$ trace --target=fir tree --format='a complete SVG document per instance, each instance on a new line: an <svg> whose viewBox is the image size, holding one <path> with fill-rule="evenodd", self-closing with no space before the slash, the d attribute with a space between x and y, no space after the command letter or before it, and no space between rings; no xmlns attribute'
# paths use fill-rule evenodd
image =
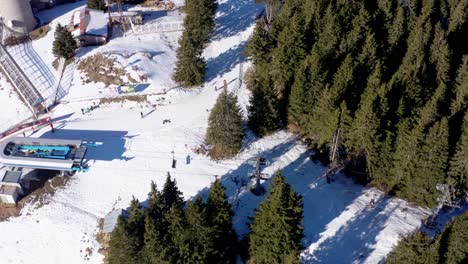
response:
<svg viewBox="0 0 468 264"><path fill-rule="evenodd" d="M187 14L184 21L184 27L185 29L181 38L179 41L179 47L177 51L177 61L174 76L175 81L185 86L195 86L200 85L204 82L206 69L206 64L202 56L203 50L211 35L215 26L214 18L217 5L216 1L212 0L188 0L184 9Z"/></svg>
<svg viewBox="0 0 468 264"><path fill-rule="evenodd" d="M137 198L133 198L130 205L129 213L128 218L126 222L126 226L125 230L128 238L128 242L131 249L131 255L135 261L131 263L140 263L142 260L141 251L143 247L144 243L144 212Z"/></svg>
<svg viewBox="0 0 468 264"><path fill-rule="evenodd" d="M269 33L265 28L264 22L260 19L257 23L253 33L250 38L245 50L245 52L252 60L256 65L260 65L266 63L270 60L271 56L272 42Z"/></svg>
<svg viewBox="0 0 468 264"><path fill-rule="evenodd" d="M190 249L186 241L187 236L186 233L187 228L187 224L183 210L181 208L174 205L164 216L165 220L168 224L167 229L167 233L164 237L164 242L165 244L163 254L163 258L169 263L185 263L184 258L190 254Z"/></svg>
<svg viewBox="0 0 468 264"><path fill-rule="evenodd" d="M239 107L237 103L237 97L226 90L223 90L219 96L209 116L209 124L206 135L206 142L212 146L210 153L211 156L216 159L220 159L232 157L238 153L241 147L244 137L244 133L242 125L242 121Z"/></svg>
<svg viewBox="0 0 468 264"><path fill-rule="evenodd" d="M87 7L91 9L104 10L102 11L106 10L106 5L105 0L88 0L87 3Z"/></svg>
<svg viewBox="0 0 468 264"><path fill-rule="evenodd" d="M165 232L163 220L162 206L161 201L162 201L161 194L157 189L155 182L151 182L151 190L148 196L148 201L147 199L148 206L145 210L145 225L144 242L143 255L145 263L162 263L162 254L164 245L163 240Z"/></svg>
<svg viewBox="0 0 468 264"><path fill-rule="evenodd" d="M437 199L440 194L436 187L437 184L444 183L447 168L448 154L448 121L444 117L441 121L437 122L430 128L422 146L421 147L418 159L417 167L419 176L412 179L414 187L410 191L410 197L414 195L414 198L409 198L413 201L423 200L423 203L432 207L436 205Z"/></svg>
<svg viewBox="0 0 468 264"><path fill-rule="evenodd" d="M294 192L291 186L287 184L283 176L278 171L273 177L269 190L269 194L257 209L254 217L253 222L250 226L251 232L249 236L249 248L250 260L254 263L299 263L299 256L301 249L301 243L303 227L301 225L303 209L302 198Z"/></svg>
<svg viewBox="0 0 468 264"><path fill-rule="evenodd" d="M166 180L161 193L161 210L162 214L168 213L167 212L174 206L181 209L184 203L183 199L182 194L179 189L178 190L177 184L175 179L171 179L171 177L169 173L167 173L167 175Z"/></svg>
<svg viewBox="0 0 468 264"><path fill-rule="evenodd" d="M287 105L291 87L293 83L295 71L301 60L306 56L307 48L306 30L307 30L305 18L302 12L297 12L291 19L291 21L287 27L279 34L277 46L272 52L272 57L271 74L275 76L273 83L273 88L275 91L277 97L281 99L280 104L282 116L285 117Z"/></svg>
<svg viewBox="0 0 468 264"><path fill-rule="evenodd" d="M442 28L442 25L439 23L435 25L435 31L434 38L433 42L431 46L431 61L436 65L437 79L438 83L444 83L448 81L448 77L450 66L450 51L446 37L446 34Z"/></svg>
<svg viewBox="0 0 468 264"><path fill-rule="evenodd" d="M205 205L198 195L193 202L189 203L185 211L187 225L187 229L185 233L185 245L190 250L181 256L182 263L208 263L210 253L214 250L213 238L211 235L212 227L208 225L208 220Z"/></svg>
<svg viewBox="0 0 468 264"><path fill-rule="evenodd" d="M465 55L461 64L458 70L458 74L455 83L455 95L451 103L451 114L456 115L457 113L465 111L468 107L468 55Z"/></svg>
<svg viewBox="0 0 468 264"><path fill-rule="evenodd" d="M130 205L127 218L120 216L116 227L112 234L109 244L110 249L109 256L109 263L113 264L136 263L142 263L143 259L141 253L144 242L144 213L137 199L133 198Z"/></svg>
<svg viewBox="0 0 468 264"><path fill-rule="evenodd" d="M237 241L237 237L233 229L232 222L233 213L231 209L231 206L228 202L224 187L223 187L218 179L211 186L206 206L207 222L208 226L212 229L210 235L213 242L213 247L208 259L208 263L235 263Z"/></svg>
<svg viewBox="0 0 468 264"><path fill-rule="evenodd" d="M115 228L112 233L111 238L109 242L109 251L108 255L107 260L110 264L121 264L134 263L135 259L133 255L134 253L133 249L131 248L129 238L126 231L126 227L127 221L123 216L119 216L117 224Z"/></svg>
<svg viewBox="0 0 468 264"><path fill-rule="evenodd" d="M249 119L248 123L250 128L259 136L265 136L269 134L274 132L280 128L280 119L278 111L278 103L276 97L272 93L271 89L256 85L253 89L249 109Z"/></svg>
<svg viewBox="0 0 468 264"><path fill-rule="evenodd" d="M450 184L457 189L457 193L461 196L465 195L468 191L468 111L466 111L463 124L461 136L457 145L456 151L454 155L450 161L450 168L448 174L450 178Z"/></svg>
<svg viewBox="0 0 468 264"><path fill-rule="evenodd" d="M75 51L78 47L76 40L73 37L70 31L65 27L60 24L58 24L56 28L55 34L55 38L53 42L53 49L52 47L53 54L57 57L63 58L65 59L69 59L74 56L75 52Z"/></svg>
<svg viewBox="0 0 468 264"><path fill-rule="evenodd" d="M203 84L205 76L206 68L206 64L202 56L202 47L197 46L195 42L188 31L184 31L184 32L179 42L179 47L177 51L177 59L176 68L174 76L175 81L183 85L188 87L195 86Z"/></svg>
<svg viewBox="0 0 468 264"><path fill-rule="evenodd" d="M444 230L440 239L440 247L439 251L441 255L442 263L450 264L465 263L468 261L468 248L466 247L466 243L468 240L468 214L467 212L457 217L450 223L447 226Z"/></svg>

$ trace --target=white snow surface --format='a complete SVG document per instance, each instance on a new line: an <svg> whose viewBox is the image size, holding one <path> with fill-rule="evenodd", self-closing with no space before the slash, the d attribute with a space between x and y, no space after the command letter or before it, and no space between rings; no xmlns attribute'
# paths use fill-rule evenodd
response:
<svg viewBox="0 0 468 264"><path fill-rule="evenodd" d="M204 54L207 61L208 75L204 87L188 89L176 88L171 76L175 63L175 51L180 33L154 34L113 38L106 46L82 49L77 56L81 59L96 53L105 53L114 57L130 71L134 65L148 73L149 81L139 93L149 94L149 101L142 103L102 104L95 110L82 116L80 109L92 105L93 98L106 96L106 87L102 84L81 84L80 73L72 67L69 71L69 93L53 111L56 133L52 134L47 127L35 133L34 137L73 139L102 142L101 146L90 148L87 154L91 171L76 174L66 186L47 198L47 203L40 207L35 203L26 205L19 216L0 223L0 263L52 264L57 263L102 263L103 257L97 251L100 246L95 238L98 228L98 220L114 209L127 208L133 195L144 203L152 180L161 188L168 171L175 178L186 199L190 199L199 194L206 198L211 183L218 175L226 189L235 214L233 227L241 237L248 233L248 217L254 215L254 210L264 197L255 197L249 190L253 182L249 177L254 169L252 160L260 154L271 163L262 171L271 176L275 170L281 169L287 180L304 199L304 248L301 257L303 263L380 263L403 235L419 228L422 219L428 216L430 210L412 206L402 200L388 197L378 190L357 185L343 175L337 175L331 185L321 176L326 168L311 161L311 154L295 135L282 131L259 140L249 132L240 155L232 159L216 162L205 156L195 154L192 150L204 141L208 116L225 80L229 83L228 90L238 95L242 109L246 110L250 94L239 81L239 73L247 68L249 64L241 53L253 29L256 16L263 8L250 0L219 0L216 34ZM44 21L52 21L52 25L67 23L73 11L85 4L81 2L65 5L40 13L39 18ZM50 53L53 30L48 36L32 44L49 68L54 57ZM13 110L1 114L2 121L13 117ZM8 101L4 91L0 91L0 103ZM178 167L171 169L173 150ZM376 208L368 207L371 198L376 200ZM171 90L165 95L156 95L163 90ZM170 119L171 123L163 124L164 119ZM140 112L146 114L145 118L140 118ZM186 161L188 155L191 160L189 165ZM93 252L87 255L87 249ZM268 180L263 184L268 187Z"/></svg>

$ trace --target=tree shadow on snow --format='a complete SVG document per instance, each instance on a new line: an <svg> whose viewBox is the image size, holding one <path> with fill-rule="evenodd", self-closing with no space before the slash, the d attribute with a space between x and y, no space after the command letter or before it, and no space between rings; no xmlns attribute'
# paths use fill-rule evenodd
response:
<svg viewBox="0 0 468 264"><path fill-rule="evenodd" d="M242 62L246 61L245 55L244 57L243 52L247 43L245 40L235 47L230 49L216 57L212 58L207 61L207 82L210 82L216 78L231 70L233 67Z"/></svg>
<svg viewBox="0 0 468 264"><path fill-rule="evenodd" d="M353 261L362 262L373 252L377 237L385 225L392 212L399 208L399 204L390 204L390 198L376 198L375 208L368 207L369 200L374 197L366 192L364 187L354 184L352 180L342 175L335 176L334 181L328 185L325 177L322 177L325 167L310 160L311 153L307 151L302 153L287 165L280 170L296 192L303 196L304 210L304 217L303 224L305 237L302 242L305 249L300 260L305 263L317 262L326 263L349 263ZM255 196L250 190L254 182L249 176L254 172L254 162L246 161L237 168L220 177L220 181L225 188L234 212L233 223L235 229L240 239L249 232L248 226L249 218L254 216L254 211L267 195ZM263 169L272 176L274 161L288 156L288 152L297 144L297 140L292 140L259 153L259 156L265 157L272 165ZM206 200L210 189L206 187L197 194ZM338 228L335 233L321 242L320 238L330 232L333 232L333 228ZM267 190L271 180L266 180L261 185ZM308 248L314 244L318 246L309 253ZM349 216L355 209L357 214Z"/></svg>
<svg viewBox="0 0 468 264"><path fill-rule="evenodd" d="M78 1L75 3L71 3L61 4L54 7L50 9L41 10L41 11L35 14L35 16L39 19L40 23L40 25L42 25L46 24L59 17L77 8L85 6L87 1L81 0L82 1Z"/></svg>
<svg viewBox="0 0 468 264"><path fill-rule="evenodd" d="M316 245L317 248L312 252L303 253L301 260L304 263L361 263L365 261L368 256L372 253L377 242L377 237L385 226L388 219L393 212L398 208L398 204L386 211L390 198L386 197L376 201L375 208L366 207L364 210L359 212L350 219L341 225L334 235L323 241L318 241ZM349 208L346 208L341 214L348 213ZM306 245L310 246L311 244Z"/></svg>
<svg viewBox="0 0 468 264"><path fill-rule="evenodd" d="M253 4L254 0L228 0L218 5L217 11L216 24L215 34L212 40L217 40L235 35L246 30L250 26L257 16L264 8L262 4Z"/></svg>

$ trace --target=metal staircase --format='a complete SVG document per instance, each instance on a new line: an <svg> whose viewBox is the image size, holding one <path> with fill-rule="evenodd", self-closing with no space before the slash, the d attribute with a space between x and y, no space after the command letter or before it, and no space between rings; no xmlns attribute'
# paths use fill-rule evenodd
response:
<svg viewBox="0 0 468 264"><path fill-rule="evenodd" d="M12 57L6 48L3 44L3 31L5 26L1 17L0 20L0 68L4 73L16 90L20 95L25 103L30 109L34 116L36 117L37 112L42 111L42 103L44 99L39 92L21 69Z"/></svg>

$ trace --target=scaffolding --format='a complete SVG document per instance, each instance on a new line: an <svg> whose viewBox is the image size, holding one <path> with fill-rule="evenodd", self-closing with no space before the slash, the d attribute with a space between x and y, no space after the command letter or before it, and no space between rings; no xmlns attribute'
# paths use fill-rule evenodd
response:
<svg viewBox="0 0 468 264"><path fill-rule="evenodd" d="M9 80L30 110L35 118L37 118L37 114L41 109L42 103L44 99L12 57L6 48L3 44L4 36L4 30L5 26L1 17L0 18L0 68Z"/></svg>

